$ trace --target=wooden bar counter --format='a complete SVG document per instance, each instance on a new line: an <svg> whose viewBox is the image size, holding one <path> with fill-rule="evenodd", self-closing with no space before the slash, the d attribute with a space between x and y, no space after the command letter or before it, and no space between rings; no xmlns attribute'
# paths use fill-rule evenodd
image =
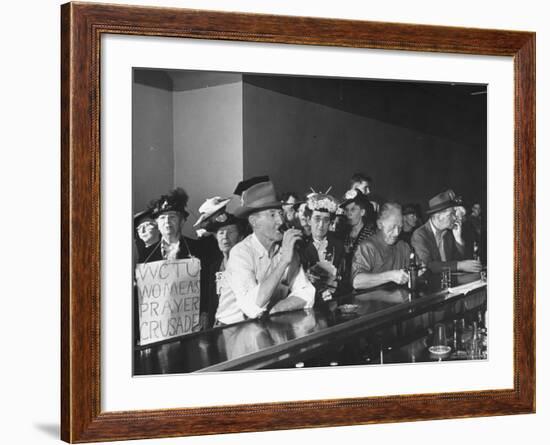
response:
<svg viewBox="0 0 550 445"><path fill-rule="evenodd" d="M134 348L134 375L145 375L252 369L268 369L318 366L355 365L425 361L483 359L487 357L486 346L487 330L485 324L486 298L486 284L478 274L454 274L452 287L442 292L437 276L427 278L416 293L411 292L405 287L388 285L364 291L357 291L311 309L276 314L199 332L156 344ZM448 354L436 355L429 352L429 346L433 343L434 326L443 324L451 350Z"/></svg>

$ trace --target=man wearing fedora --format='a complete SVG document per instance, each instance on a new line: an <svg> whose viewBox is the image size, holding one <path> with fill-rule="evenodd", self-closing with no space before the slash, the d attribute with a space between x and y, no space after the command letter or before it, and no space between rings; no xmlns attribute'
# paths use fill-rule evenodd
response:
<svg viewBox="0 0 550 445"><path fill-rule="evenodd" d="M465 244L462 234L462 224L456 219L455 207L460 206L461 202L452 190L448 190L429 199L429 207L427 211L429 217L428 221L414 232L411 238L411 243L420 260L424 264L433 272L441 272L443 268L448 267L453 271L478 272L482 269L480 262L472 259L472 253Z"/></svg>
<svg viewBox="0 0 550 445"><path fill-rule="evenodd" d="M315 288L308 280L300 264L299 256L295 251L295 245L301 238L300 230L290 228L283 233L279 230L283 224L282 203L277 199L275 189L271 181L257 182L248 180L244 182L248 187L236 187L242 190L240 206L234 210L234 216L241 218L247 218L253 233L234 246L230 253L224 279L221 284L220 300L216 316L217 324L227 324L234 323L250 318L256 318L267 312L271 313L312 307L314 302Z"/></svg>

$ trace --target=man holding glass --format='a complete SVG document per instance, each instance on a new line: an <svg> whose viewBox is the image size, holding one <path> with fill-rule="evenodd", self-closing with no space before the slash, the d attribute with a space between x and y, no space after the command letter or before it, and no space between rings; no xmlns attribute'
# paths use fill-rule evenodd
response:
<svg viewBox="0 0 550 445"><path fill-rule="evenodd" d="M472 272L480 272L482 266L480 262L472 259L473 253L464 241L462 233L462 222L456 218L455 207L460 206L461 202L452 190L448 190L430 199L427 213L430 219L415 231L411 238L411 243L421 261L430 271L438 273L446 269L453 271Z"/></svg>
<svg viewBox="0 0 550 445"><path fill-rule="evenodd" d="M277 199L274 187L271 181L262 181L249 186L242 193L240 206L234 210L234 216L241 218L247 218L253 233L234 246L229 255L225 278L221 284L219 305L216 315L216 325L235 323L250 318L256 318L265 313L273 313L313 307L315 289L306 276L295 248L296 243L302 239L300 230L291 228L282 233L283 221L282 203Z"/></svg>

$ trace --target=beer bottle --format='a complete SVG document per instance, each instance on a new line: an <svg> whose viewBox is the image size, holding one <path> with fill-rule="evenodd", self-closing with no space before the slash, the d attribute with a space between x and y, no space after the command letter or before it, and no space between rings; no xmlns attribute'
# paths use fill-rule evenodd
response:
<svg viewBox="0 0 550 445"><path fill-rule="evenodd" d="M416 288L418 277L419 268L417 256L415 251L413 247L411 247L411 252L409 257L408 274L408 286L411 291L414 291Z"/></svg>

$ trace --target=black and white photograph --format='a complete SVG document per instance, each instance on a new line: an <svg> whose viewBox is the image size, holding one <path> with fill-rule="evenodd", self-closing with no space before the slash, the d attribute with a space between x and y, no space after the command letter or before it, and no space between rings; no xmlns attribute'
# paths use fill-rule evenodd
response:
<svg viewBox="0 0 550 445"><path fill-rule="evenodd" d="M434 0L377 2L300 0L34 0L6 3L3 12L3 131L4 315L1 329L8 335L1 370L3 408L2 444L110 443L131 440L152 445L404 444L461 445L487 441L500 445L544 445L550 420L550 355L544 351L550 339L550 284L545 267L550 266L549 191L550 89L544 79L550 71L550 30L545 2L442 2Z"/></svg>
<svg viewBox="0 0 550 445"><path fill-rule="evenodd" d="M414 80L348 78L133 67L132 78L132 197L133 267L132 274L133 376L206 372L313 368L425 363L440 365L489 359L487 315L487 84Z"/></svg>

